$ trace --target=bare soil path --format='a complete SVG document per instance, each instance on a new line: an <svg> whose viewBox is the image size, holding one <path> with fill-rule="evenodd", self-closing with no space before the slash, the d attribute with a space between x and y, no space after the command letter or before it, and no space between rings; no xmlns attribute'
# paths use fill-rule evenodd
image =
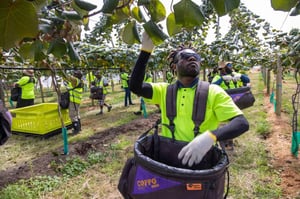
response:
<svg viewBox="0 0 300 199"><path fill-rule="evenodd" d="M271 126L271 131L270 136L266 140L268 146L268 150L271 155L271 165L279 172L281 179L281 185L284 195L288 198L300 198L300 162L299 158L292 156L290 148L291 146L292 129L290 120L285 113L282 112L280 116L275 115L273 104L269 103L269 97L265 96L264 104L268 117L267 119Z"/></svg>

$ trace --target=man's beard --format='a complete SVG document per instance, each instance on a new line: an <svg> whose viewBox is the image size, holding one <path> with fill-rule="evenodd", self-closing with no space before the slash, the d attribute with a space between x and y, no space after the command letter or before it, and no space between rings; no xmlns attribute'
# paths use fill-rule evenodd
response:
<svg viewBox="0 0 300 199"><path fill-rule="evenodd" d="M183 77L192 77L194 78L198 76L200 71L199 68L199 66L197 64L193 63L189 64L184 68L186 69L182 69L178 71L178 76Z"/></svg>

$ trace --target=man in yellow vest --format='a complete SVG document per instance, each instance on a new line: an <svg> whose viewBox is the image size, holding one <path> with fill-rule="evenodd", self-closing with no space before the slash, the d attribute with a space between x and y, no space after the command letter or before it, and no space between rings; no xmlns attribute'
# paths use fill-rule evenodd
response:
<svg viewBox="0 0 300 199"><path fill-rule="evenodd" d="M18 99L17 103L16 108L19 108L34 105L34 101L35 97L34 88L36 80L34 77L34 70L28 69L27 70L23 70L23 76L14 85L21 88L21 95Z"/></svg>
<svg viewBox="0 0 300 199"><path fill-rule="evenodd" d="M243 86L247 86L250 82L250 80L247 75L238 73L233 70L233 67L231 62L220 61L218 64L219 74L214 77L211 83L214 84L216 84L223 88L224 90L242 87Z"/></svg>
<svg viewBox="0 0 300 199"><path fill-rule="evenodd" d="M233 70L233 67L232 62L220 61L218 64L219 74L215 75L211 83L213 84L217 84L218 85L225 90L230 89L238 88L249 85L250 84L250 80L247 75L238 73ZM225 140L221 143L223 143L227 150L231 150L231 152L234 148L234 146L233 139L227 139L229 140Z"/></svg>
<svg viewBox="0 0 300 199"><path fill-rule="evenodd" d="M112 108L112 106L106 103L105 100L107 93L108 93L107 88L109 84L108 83L107 79L103 76L101 72L97 71L95 75L96 77L95 81L95 85L96 87L100 87L104 90L103 91L102 99L99 99L100 112L95 115L99 115L103 114L103 107L105 106L107 107L107 111L110 112Z"/></svg>
<svg viewBox="0 0 300 199"><path fill-rule="evenodd" d="M88 90L90 88L91 84L96 78L94 74L94 71L90 71L90 72L86 74L86 78L87 86Z"/></svg>
<svg viewBox="0 0 300 199"><path fill-rule="evenodd" d="M69 90L70 96L69 112L69 116L72 122L73 131L71 132L74 134L78 134L81 130L80 111L80 106L82 99L82 95L84 84L82 78L82 72L78 70L74 71L72 76L65 76L64 79L65 80L68 82L67 89Z"/></svg>
<svg viewBox="0 0 300 199"><path fill-rule="evenodd" d="M124 68L120 68L120 73L121 71L120 77L122 81L122 88L124 89L125 93L124 102L124 106L127 107L129 105L135 105L132 102L131 96L131 92L129 88L129 79L130 79L129 75L125 70Z"/></svg>

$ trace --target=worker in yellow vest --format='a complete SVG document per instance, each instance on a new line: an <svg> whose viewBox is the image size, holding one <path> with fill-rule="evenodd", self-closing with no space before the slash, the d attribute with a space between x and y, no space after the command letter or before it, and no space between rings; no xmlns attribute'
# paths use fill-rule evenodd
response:
<svg viewBox="0 0 300 199"><path fill-rule="evenodd" d="M34 105L34 101L35 97L34 88L36 80L34 77L34 70L30 69L26 69L28 70L23 70L23 75L15 84L16 87L20 87L21 89L21 94L18 99L17 102L16 108L19 108Z"/></svg>
<svg viewBox="0 0 300 199"><path fill-rule="evenodd" d="M71 76L65 76L64 79L68 83L67 86L68 91L69 89L70 97L70 103L68 108L69 110L69 116L72 122L73 131L71 132L74 134L78 134L81 130L80 110L80 106L82 99L82 94L84 86L84 84L82 78L82 72L78 70L75 70Z"/></svg>

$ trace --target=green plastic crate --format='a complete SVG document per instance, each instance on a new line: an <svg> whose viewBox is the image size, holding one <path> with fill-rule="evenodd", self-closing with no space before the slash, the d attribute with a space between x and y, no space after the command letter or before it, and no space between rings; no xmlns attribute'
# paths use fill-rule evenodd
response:
<svg viewBox="0 0 300 199"><path fill-rule="evenodd" d="M12 117L12 131L18 133L24 133L36 135L44 135L61 131L62 126L58 111L58 103L43 103L39 104L10 110ZM61 109L63 119L65 126L69 126L71 123L68 113L68 109Z"/></svg>

